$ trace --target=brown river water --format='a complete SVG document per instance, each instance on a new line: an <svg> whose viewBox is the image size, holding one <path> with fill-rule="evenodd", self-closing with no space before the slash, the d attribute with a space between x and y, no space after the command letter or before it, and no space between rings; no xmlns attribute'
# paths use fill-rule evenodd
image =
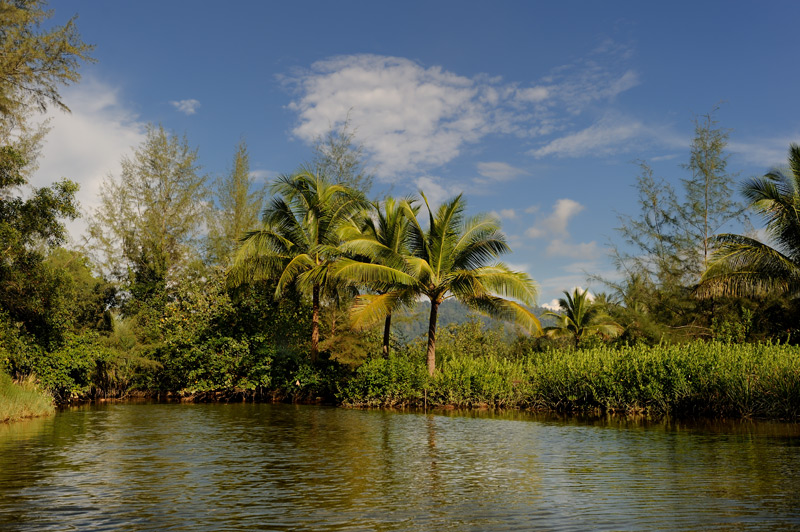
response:
<svg viewBox="0 0 800 532"><path fill-rule="evenodd" d="M647 530L800 530L800 425L783 423L653 421L625 418L590 418L541 416L523 413L459 412L417 413L274 404L168 404L118 403L68 409L48 418L0 426L0 531L39 530L187 531L336 530L358 531Z"/></svg>

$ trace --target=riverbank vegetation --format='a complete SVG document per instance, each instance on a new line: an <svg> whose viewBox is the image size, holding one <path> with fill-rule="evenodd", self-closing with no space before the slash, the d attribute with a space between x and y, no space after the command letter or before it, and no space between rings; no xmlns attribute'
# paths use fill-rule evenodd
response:
<svg viewBox="0 0 800 532"><path fill-rule="evenodd" d="M370 195L372 180L348 123L318 141L310 162L260 188L251 176L246 142L236 144L230 171L213 179L204 173L186 135L177 135L156 124L148 127L144 142L122 161L121 175L107 177L101 189L98 208L89 214L85 246L69 245L63 222L79 217L75 184L68 180L31 191L28 184L45 131L30 121L30 110L64 105L56 88L78 79L77 68L91 50L77 36L73 23L38 34L41 2L33 1L0 12L2 27L21 31L18 41L5 41L3 58L19 55L17 63L0 63L0 369L18 382L36 383L59 403L92 398L140 395L216 400L326 401L356 406L434 405L545 408L567 411L615 411L686 415L751 416L797 419L800 414L800 311L798 263L800 256L800 147L791 145L788 171L774 170L743 185L744 202L738 200L736 177L727 171L727 131L717 125L713 112L697 119L684 180L659 180L645 163L637 180L638 212L620 215L619 241L611 250L620 274L613 280L595 278L607 291L592 296L581 290L566 292L559 312L547 314L535 304L538 289L529 274L514 270L500 260L510 249L498 220L489 215L469 215L463 194L431 206L424 193L400 199ZM455 326L442 319L454 300L475 312L511 323L468 321ZM752 214L762 217L769 242L721 231L743 226ZM18 395L4 394L2 402L40 401L28 383L19 388L4 376L4 387ZM424 314L421 336L402 336L396 326L413 314ZM38 52L44 41L60 41L58 61L45 61ZM22 78L11 66L29 61Z"/></svg>
<svg viewBox="0 0 800 532"><path fill-rule="evenodd" d="M40 391L36 385L31 381L19 383L14 383L10 376L0 371L0 423L17 421L29 418L49 415L54 413L53 398Z"/></svg>

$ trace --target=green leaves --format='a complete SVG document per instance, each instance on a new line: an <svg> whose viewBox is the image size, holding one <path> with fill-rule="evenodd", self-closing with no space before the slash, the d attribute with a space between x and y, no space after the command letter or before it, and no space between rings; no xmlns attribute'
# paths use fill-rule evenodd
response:
<svg viewBox="0 0 800 532"><path fill-rule="evenodd" d="M746 183L742 193L751 201L751 207L765 219L767 232L773 241L771 245L746 236L730 234L719 235L714 239L715 251L712 263L696 293L702 297L737 296L763 297L769 294L778 294L796 297L800 294L800 146L792 144L789 150L789 174L776 170Z"/></svg>

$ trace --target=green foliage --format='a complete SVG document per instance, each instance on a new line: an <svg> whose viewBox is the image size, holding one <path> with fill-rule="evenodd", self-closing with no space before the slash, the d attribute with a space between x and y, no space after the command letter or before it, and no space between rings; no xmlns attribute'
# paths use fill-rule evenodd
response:
<svg viewBox="0 0 800 532"><path fill-rule="evenodd" d="M280 297L292 287L311 300L312 313L311 326L311 360L316 361L319 349L319 315L322 299L335 300L350 287L332 275L331 271L343 255L340 235L343 227L350 225L353 217L363 209L366 204L363 195L345 186L332 183L323 175L305 169L291 176L281 176L272 188L277 193L263 213L263 228L246 233L228 276L230 286L237 286L254 281L267 280L277 281L275 297Z"/></svg>
<svg viewBox="0 0 800 532"><path fill-rule="evenodd" d="M89 54L93 47L82 42L75 26L75 17L62 26L46 25L46 20L52 16L52 11L45 10L46 1L41 0L3 0L0 4L0 117L19 117L30 106L45 112L48 103L68 111L58 92L59 87L79 80L78 68L81 62L91 60Z"/></svg>
<svg viewBox="0 0 800 532"><path fill-rule="evenodd" d="M423 392L428 380L423 361L421 357L411 357L406 353L391 352L388 357L378 356L371 358L357 368L352 378L348 380L339 395L340 400L346 405L355 406L402 406L410 404L418 404L423 398Z"/></svg>
<svg viewBox="0 0 800 532"><path fill-rule="evenodd" d="M796 347L765 344L736 345L694 342L679 346L673 345L624 347L618 350L606 347L576 352L568 356L556 351L531 354L531 368L532 404L539 407L569 410L594 410L685 415L750 416L796 419L800 414L800 357Z"/></svg>
<svg viewBox="0 0 800 532"><path fill-rule="evenodd" d="M529 330L540 331L541 327L537 317L515 299L531 305L535 300L536 287L526 273L511 271L504 263L486 264L509 250L497 220L483 214L468 219L464 217L466 205L461 195L441 205L434 214L423 194L429 217L428 227L423 229L416 217L416 212L408 202L402 204L409 223L407 244L410 254L395 259L384 253L383 258L392 258L392 264L374 261L343 260L338 275L346 275L348 279L399 287L377 295L367 294L360 296L354 311L355 323L369 324L381 319L397 307L399 302L409 300L409 294L426 296L431 302L428 335L427 358L428 371L431 376L435 373L436 330L439 306L447 299L453 297L475 310L498 318L518 321Z"/></svg>
<svg viewBox="0 0 800 532"><path fill-rule="evenodd" d="M96 333L88 332L81 334L67 333L62 344L58 349L46 350L14 331L7 321L0 321L0 360L4 360L8 371L17 379L35 379L41 388L46 391L60 404L90 393L92 386L92 377L96 367L96 361L109 356L108 350L101 344Z"/></svg>
<svg viewBox="0 0 800 532"><path fill-rule="evenodd" d="M592 341L599 335L610 337L619 335L622 331L622 327L616 323L607 315L603 306L599 304L593 304L589 299L588 291L575 288L572 294L565 291L565 298L558 299L563 314L548 312L544 315L558 319L557 326L545 328L546 334L553 337L564 336L569 336L573 338L575 347L579 347L582 342Z"/></svg>
<svg viewBox="0 0 800 532"><path fill-rule="evenodd" d="M637 179L639 213L635 216L621 215L618 231L632 252L613 249L617 267L624 275L625 282L613 285L628 310L616 316L626 328L625 337L643 338L647 341L673 340L682 341L709 337L714 308L698 301L692 292L706 269L714 236L729 222L743 219L743 207L732 195L734 176L727 172L727 130L719 128L713 113L695 119L695 137L692 143L689 162L685 167L692 175L682 181L678 193L666 180L654 178L651 168L642 162L642 173Z"/></svg>
<svg viewBox="0 0 800 532"><path fill-rule="evenodd" d="M333 183L345 185L366 195L371 188L374 178L367 170L364 165L364 159L363 146L357 143L355 139L355 131L351 129L349 118L337 129L331 128L324 137L317 138L313 147L314 154L312 164L315 173L324 176Z"/></svg>
<svg viewBox="0 0 800 532"><path fill-rule="evenodd" d="M800 348L786 345L762 344L734 344L694 342L682 345L624 346L617 348L605 345L580 350L536 349L531 344L499 347L493 334L469 324L451 328L440 337L440 359L435 376L425 378L422 343L402 354L383 359L375 357L359 367L338 396L344 404L355 406L421 406L427 397L427 406L463 406L523 407L574 412L595 411L687 416L698 415L800 419ZM523 357L513 351L524 349Z"/></svg>
<svg viewBox="0 0 800 532"><path fill-rule="evenodd" d="M743 188L743 192L750 202L750 207L764 218L768 235L775 247L751 237L732 234L719 235L713 242L716 248L712 266L705 275L698 292L701 296L712 297L733 295L761 298L774 294L796 299L800 293L800 145L792 144L789 150L789 171L773 170L762 177L750 180Z"/></svg>
<svg viewBox="0 0 800 532"><path fill-rule="evenodd" d="M259 214L265 195L263 188L254 189L254 179L250 174L249 156L246 143L242 140L237 146L231 170L223 177L217 179L214 184L213 195L218 207L209 211L209 229L207 247L207 254L210 264L225 267L229 266L240 239L246 232L258 228Z"/></svg>
<svg viewBox="0 0 800 532"><path fill-rule="evenodd" d="M235 321L234 306L224 287L224 280L220 274L201 287L184 281L177 289L177 297L165 305L164 312L159 322L161 341L154 349L153 358L162 364L154 376L154 384L159 390L191 393L237 388L249 390L270 385L270 366L275 353L274 348L266 343L264 336L234 336L236 329L228 329L227 325Z"/></svg>
<svg viewBox="0 0 800 532"><path fill-rule="evenodd" d="M111 176L101 186L100 205L89 222L89 234L102 268L124 284L124 288L130 292L134 301L144 301L162 296L169 286L192 269L192 261L197 259L198 238L203 226L205 203L205 176L200 174L196 151L190 148L187 140L168 133L162 126L156 127L150 125L142 145L134 151L133 157L122 159L122 172L118 180Z"/></svg>
<svg viewBox="0 0 800 532"><path fill-rule="evenodd" d="M306 357L288 354L284 354L275 358L271 374L272 384L271 395L274 400L286 400L294 402L334 402L341 386L346 382L351 373L351 369L347 366L331 360L320 359L315 363L310 362Z"/></svg>
<svg viewBox="0 0 800 532"><path fill-rule="evenodd" d="M58 245L65 239L65 231L61 218L74 219L79 212L74 197L78 187L66 179L50 187L34 189L28 199L13 195L13 190L27 183L22 171L28 163L14 148L0 146L0 310L5 311L13 322L18 323L42 346L52 349L61 343L66 332L73 324L73 307L77 294L70 290L72 283L71 273L50 265L45 260L46 248Z"/></svg>

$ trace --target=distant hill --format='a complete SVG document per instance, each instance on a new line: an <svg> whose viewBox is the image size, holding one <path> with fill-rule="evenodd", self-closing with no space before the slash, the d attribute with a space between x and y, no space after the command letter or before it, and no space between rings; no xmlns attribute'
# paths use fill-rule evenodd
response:
<svg viewBox="0 0 800 532"><path fill-rule="evenodd" d="M427 334L430 311L430 301L422 301L410 308L401 310L393 314L392 324L393 332L401 341L408 342ZM499 326L505 329L509 336L514 336L516 328L513 323L492 319L474 312L464 305L453 299L444 302L439 308L437 327L445 327L451 324L458 324L473 320L477 320L483 323L485 328ZM537 306L532 311L542 322L543 327L555 324L553 318L541 318L542 314L548 310Z"/></svg>

